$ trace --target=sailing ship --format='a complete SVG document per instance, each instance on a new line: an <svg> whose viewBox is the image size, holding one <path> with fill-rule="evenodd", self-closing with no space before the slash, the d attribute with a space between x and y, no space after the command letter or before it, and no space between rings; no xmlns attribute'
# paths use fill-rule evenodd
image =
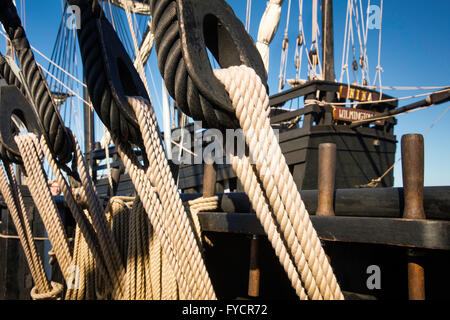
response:
<svg viewBox="0 0 450 320"><path fill-rule="evenodd" d="M295 65L296 79L285 79L288 49L287 24L283 41L279 79L279 92L270 96L270 123L279 133L279 143L287 164L309 212L313 215L318 208L320 181L320 145L332 143L336 149L335 158L326 159L325 166L335 166L333 205L336 217L314 217L313 223L325 245L326 251L348 299L385 299L409 296L405 286L398 278L408 278L407 257L427 255L427 269L443 275L442 267L449 259L450 240L448 236L450 212L449 187L425 188L423 204L429 221L410 221L409 226L400 221L405 206L402 188L394 188L393 166L396 162L397 140L394 130L397 123L395 116L413 109L449 101L448 88L441 88L427 100L399 108L399 100L383 92L381 85L381 68L379 63L373 85L370 85L367 49L369 13L364 17L361 1L348 0L346 29L341 77L338 82L335 72L333 17L333 0L323 0L319 9L319 1L312 0L312 37L308 47L302 20L303 1L299 2L299 32L296 42ZM219 195L219 213L204 213L199 216L203 232L212 244L205 249L206 264L218 298L293 298L297 296L253 212L250 202L231 165L216 164L208 169L204 164L176 163L176 158L187 152L194 153L196 126L170 96L162 81L162 98L150 97L155 105L162 106L163 130L161 134L183 202L194 199L208 191ZM65 3L57 39L47 69L47 81L60 112L69 124L83 113L83 130L79 120L72 130L84 136L84 151L100 197L107 200L114 196L132 196L136 193L130 177L126 172L105 126L101 124L90 100L86 83L79 79L80 71L75 62L79 60L76 47L76 24L71 5ZM151 70L147 69L155 40L151 22L152 15L150 1L110 0L100 2L104 12L120 39L148 93L155 84ZM268 47L278 28L281 5L291 7L291 1L270 0L261 22L256 44L267 72L269 62ZM18 264L27 264L11 254L18 244L11 245L12 240L0 239L4 244L0 263L9 273ZM14 284L5 278L6 287L2 292L2 298L27 298L31 281ZM383 269L383 283L393 283L384 289L366 285L370 265ZM443 297L444 287L430 275L427 297ZM209 40L208 55L212 64L222 66L214 40ZM356 59L354 46L352 64L347 61L355 33L360 37L360 56ZM6 209L2 209L4 231L10 235L13 227ZM190 133L193 140L186 144L182 136L176 137L173 133L180 128ZM28 279L29 274L24 266L13 277ZM350 84L349 65L354 74L361 74ZM307 65L306 71L300 72L303 59ZM42 222L36 221L36 228L42 232ZM295 110L287 106L295 102L299 105ZM213 170L213 182L205 170ZM211 20L214 28L222 22ZM233 274L232 282L224 274ZM286 81L291 88L284 90ZM429 240L419 238L426 234ZM24 196L30 198L25 188ZM406 249L413 253L407 256ZM248 12L251 1L247 1ZM74 28L67 28L69 22ZM347 74L347 82L342 81Z"/></svg>

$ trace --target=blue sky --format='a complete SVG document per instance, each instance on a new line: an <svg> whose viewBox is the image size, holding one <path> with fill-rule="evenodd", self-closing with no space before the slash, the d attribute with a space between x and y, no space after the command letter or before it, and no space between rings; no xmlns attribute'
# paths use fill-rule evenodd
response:
<svg viewBox="0 0 450 320"><path fill-rule="evenodd" d="M384 0L382 29L381 65L383 69L382 78L382 86L450 86L450 22L448 18L450 11L450 0ZM26 17L26 30L30 43L49 57L53 48L62 14L62 0L16 0L18 7L25 1ZM450 158L450 110L425 136L425 185L450 185L450 170L447 163ZM450 104L448 103L424 110L397 117L398 122L395 133L399 142L402 134L413 133L424 133L430 126L447 108ZM277 92L282 40L286 22L287 9L289 0L285 0L282 10L280 26L270 48L269 86L272 94ZM334 9L336 78L339 78L341 71L341 60L347 4L347 0L334 0ZM295 40L298 34L298 0L291 0L291 13L289 25L289 38L290 42L287 77L292 78L296 74L293 65ZM374 75L378 57L378 29L368 31L368 52L371 80ZM256 39L260 20L266 7L266 0L253 0L250 31L251 36ZM150 65L157 91L150 85L154 103L158 104L160 94L159 90L161 81L156 65L155 53L151 52ZM311 0L304 0L303 19L307 44L311 44ZM238 17L245 23L246 7L246 0L227 0ZM410 96L428 91L384 91L388 94L398 97ZM399 162L394 168L395 186L402 186L401 165ZM37 61L46 67L48 63L37 55ZM5 54L5 44L0 40L0 51ZM380 0L371 0L371 4L380 5ZM401 106L416 100L400 101ZM397 160L400 156L400 145L398 145ZM367 7L367 0L362 0L363 6ZM161 107L155 105L158 114Z"/></svg>

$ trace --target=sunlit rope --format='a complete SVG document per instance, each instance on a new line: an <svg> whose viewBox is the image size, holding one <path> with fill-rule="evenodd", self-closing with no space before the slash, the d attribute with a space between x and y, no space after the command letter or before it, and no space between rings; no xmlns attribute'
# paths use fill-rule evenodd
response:
<svg viewBox="0 0 450 320"><path fill-rule="evenodd" d="M288 4L288 8L286 22L286 26L284 32L284 37L282 41L282 48L281 57L279 79L279 93L284 88L285 78L286 78L287 62L289 45L288 34L290 16L291 0L289 0Z"/></svg>
<svg viewBox="0 0 450 320"><path fill-rule="evenodd" d="M251 10L252 5L251 0L247 0L246 14L245 29L248 33L250 29L251 15Z"/></svg>

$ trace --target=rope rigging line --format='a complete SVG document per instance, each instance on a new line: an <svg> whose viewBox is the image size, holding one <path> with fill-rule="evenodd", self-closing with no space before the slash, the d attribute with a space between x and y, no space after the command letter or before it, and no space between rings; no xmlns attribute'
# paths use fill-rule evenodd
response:
<svg viewBox="0 0 450 320"><path fill-rule="evenodd" d="M287 63L288 55L289 43L288 34L290 15L291 4L291 0L289 0L288 3L288 8L286 22L286 26L284 32L284 36L282 42L281 60L280 64L279 79L279 85L278 89L280 93L284 87L284 85L286 77Z"/></svg>
<svg viewBox="0 0 450 320"><path fill-rule="evenodd" d="M359 63L361 67L362 59L362 54L364 51L363 41L362 38L364 38L364 28L362 31L359 29L363 28L361 24L360 25L360 16L359 18L360 13L358 10L358 0L355 0L355 5L353 9L357 31L359 47L360 51L360 56ZM363 85L365 78L364 70L362 67L361 69L362 77L361 82ZM356 66L358 66L358 61L357 63L354 56L354 61L356 62ZM361 39L361 33L363 34ZM359 2L361 5L361 0ZM361 19L363 19L362 15Z"/></svg>
<svg viewBox="0 0 450 320"><path fill-rule="evenodd" d="M18 186L14 176L12 165L13 164L3 161L3 165L0 165L0 191L6 203L11 216L20 241L33 279L36 287L35 291L40 293L51 292L51 285L46 276L45 273L42 260L37 251L33 236L20 189Z"/></svg>
<svg viewBox="0 0 450 320"><path fill-rule="evenodd" d="M348 69L349 65L348 59L351 43L353 58L352 66L353 74L353 82L366 87L370 81L370 72L367 51L368 47L367 46L369 21L370 0L368 3L366 18L364 18L362 2L361 0L347 0L347 8L342 57L340 81L342 83L344 75L346 75L347 83L351 83ZM359 59L356 58L356 50L354 42L355 31L354 28L353 23L355 23L356 33L358 38L359 50ZM361 71L361 82L357 74L358 67Z"/></svg>
<svg viewBox="0 0 450 320"><path fill-rule="evenodd" d="M339 82L343 83L342 82L345 73L346 71L348 75L348 55L346 60L346 57L345 59L347 50L346 51L347 46L347 42L349 26L350 12L351 0L347 0L347 7L346 18L345 27L343 47L342 57L341 66L341 73Z"/></svg>
<svg viewBox="0 0 450 320"><path fill-rule="evenodd" d="M137 41L135 30L132 19L129 6L127 5L126 4L125 10L129 26L129 28L131 35L134 47L135 55L135 62L137 62L137 69L147 91L147 93L150 98L150 92L148 87L148 83L146 78L144 66Z"/></svg>
<svg viewBox="0 0 450 320"><path fill-rule="evenodd" d="M320 59L318 43L319 43L320 31L318 24L318 4L317 0L313 0L312 3L312 41L310 49L308 53L309 66L309 70L308 75L309 79L321 79L322 75L322 68ZM319 73L317 73L317 66L319 69Z"/></svg>
<svg viewBox="0 0 450 320"><path fill-rule="evenodd" d="M304 45L305 39L303 23L303 0L299 0L299 31L298 36L296 40L296 44L294 58L294 65L296 69L296 80L300 80L302 62L303 50L302 50Z"/></svg>
<svg viewBox="0 0 450 320"><path fill-rule="evenodd" d="M378 81L380 89L380 93L382 94L382 85L381 74L383 70L381 66L381 55L382 35L382 27L383 7L383 0L381 0L380 7L380 24L379 33L378 52L378 64L377 64L375 76L373 82L374 86L378 77Z"/></svg>
<svg viewBox="0 0 450 320"><path fill-rule="evenodd" d="M400 162L402 158L400 157L379 177L371 180L370 182L364 185L358 186L363 188L366 187L377 187L382 180L389 172L393 170L396 164ZM430 132L434 127L444 116L450 109L449 105L432 124L425 130L423 134L424 136ZM422 109L424 108L419 108L411 111L417 111ZM429 107L433 106L434 105L430 105Z"/></svg>
<svg viewBox="0 0 450 320"><path fill-rule="evenodd" d="M284 238L287 244L286 251L292 254L290 263L284 254L279 257L300 298L323 299L344 299L315 231L312 225L308 214L281 152L278 142L270 125L269 115L268 98L265 88L253 70L244 66L215 70L215 75L224 85L230 96L252 157L256 162L255 168L262 185L264 191L276 218L277 227L281 230L280 235L270 234L269 238L273 239L272 245L278 253L283 243L274 239ZM247 191L252 194L251 190L258 188L257 184L251 184L245 180L244 172L250 172L248 161L241 157L236 160L234 167L238 169L240 161L242 170L236 170L243 185L247 187ZM264 207L260 197L254 197L251 204L261 217ZM307 297L295 281L297 272L305 285ZM263 220L261 225L266 225L267 221ZM254 183L258 179L250 177ZM291 270L294 263L295 269Z"/></svg>
<svg viewBox="0 0 450 320"><path fill-rule="evenodd" d="M87 86L82 82L82 81L77 78L60 66L53 61L36 48L34 46L30 45L31 49L34 51L51 64L55 66L55 67L59 69L63 72L81 85L85 87ZM0 31L0 34L7 39L8 39L8 37L4 32Z"/></svg>
<svg viewBox="0 0 450 320"><path fill-rule="evenodd" d="M368 0L368 3L366 13L366 17L365 26L361 26L364 40L363 45L364 50L361 53L361 58L364 61L360 61L360 65L362 69L362 71L364 75L364 79L362 84L364 85L364 81L365 79L367 83L370 83L370 74L369 61L367 51L368 47L367 49L369 18L369 11L371 4L371 0ZM360 11L362 23L364 20L363 8L361 0L360 1Z"/></svg>
<svg viewBox="0 0 450 320"><path fill-rule="evenodd" d="M148 167L143 168L129 146L123 144L112 135L124 164L128 171L149 218L160 240L164 252L172 268L176 274L177 281L180 288L180 295L182 299L216 299L215 294L202 258L198 242L196 241L191 219L187 214L183 206L171 173L161 142L155 115L152 106L146 101L141 98L130 98L129 102L135 111L144 140L145 150L148 157Z"/></svg>
<svg viewBox="0 0 450 320"><path fill-rule="evenodd" d="M431 94L435 93L439 93L448 91L448 87L445 87L445 89L437 91L414 95L396 98L383 99L372 101L364 101L342 102L329 102L321 101L313 99L308 100L308 102L312 102L316 103L320 106L323 106L328 105L332 106L359 105L379 103L383 103L397 101L413 99L425 96L429 96Z"/></svg>
<svg viewBox="0 0 450 320"><path fill-rule="evenodd" d="M248 33L249 32L250 28L251 17L252 5L251 0L247 0L246 12L245 29Z"/></svg>

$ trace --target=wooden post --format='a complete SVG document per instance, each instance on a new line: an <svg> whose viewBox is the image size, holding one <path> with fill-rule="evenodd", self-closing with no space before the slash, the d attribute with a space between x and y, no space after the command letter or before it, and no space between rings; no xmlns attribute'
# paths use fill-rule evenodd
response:
<svg viewBox="0 0 450 320"><path fill-rule="evenodd" d="M215 191L216 177L216 171L214 165L214 163L205 163L204 166L203 187L203 197L210 197L214 196Z"/></svg>
<svg viewBox="0 0 450 320"><path fill-rule="evenodd" d="M259 257L259 239L257 235L253 235L250 246L250 263L249 274L248 295L254 298L259 297L260 280Z"/></svg>
<svg viewBox="0 0 450 320"><path fill-rule="evenodd" d="M418 134L408 134L403 136L401 141L402 163L402 167L404 190L404 201L405 205L403 214L403 218L408 219L426 219L423 204L424 172L424 140L422 135ZM423 259L422 254L416 250L410 249L408 252L408 291L410 300L425 300L425 289Z"/></svg>
<svg viewBox="0 0 450 320"><path fill-rule="evenodd" d="M318 205L316 213L317 216L335 216L333 205L334 201L335 177L336 145L332 143L323 143L319 145L319 157L318 180Z"/></svg>

